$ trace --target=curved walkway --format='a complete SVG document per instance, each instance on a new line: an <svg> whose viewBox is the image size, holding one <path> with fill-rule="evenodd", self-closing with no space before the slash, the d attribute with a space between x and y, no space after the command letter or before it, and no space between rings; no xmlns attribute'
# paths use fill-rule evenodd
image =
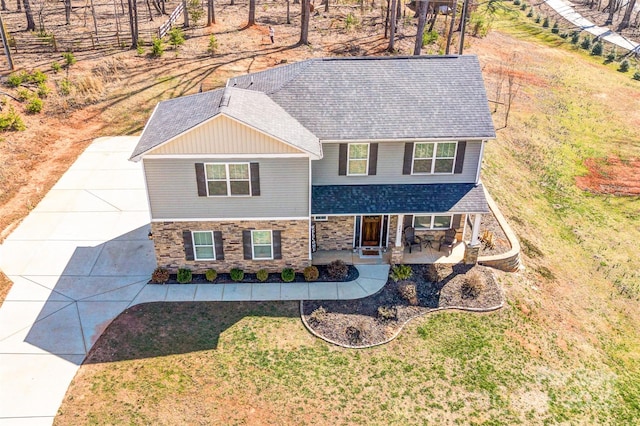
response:
<svg viewBox="0 0 640 426"><path fill-rule="evenodd" d="M148 238L149 214L141 166L127 160L137 141L135 137L99 138L85 151L38 205L0 246L0 268L14 283L0 310L0 425L51 425L68 387L87 353L113 319L128 307L145 302L197 301L336 299L360 298L376 292L387 282L388 265L358 265L359 278L348 283L146 285L155 265L153 246Z"/></svg>
<svg viewBox="0 0 640 426"><path fill-rule="evenodd" d="M598 26L581 15L572 7L570 2L565 0L545 0L543 1L565 19L585 31L590 33L603 40L637 54L640 54L640 44L628 39L606 27L602 27Z"/></svg>

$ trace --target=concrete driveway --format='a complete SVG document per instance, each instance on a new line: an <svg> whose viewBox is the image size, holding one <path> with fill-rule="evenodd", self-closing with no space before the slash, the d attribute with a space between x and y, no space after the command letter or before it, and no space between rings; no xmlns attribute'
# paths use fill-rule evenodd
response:
<svg viewBox="0 0 640 426"><path fill-rule="evenodd" d="M149 215L141 165L126 161L137 142L137 137L99 138L89 147L38 205L0 247L0 268L14 283L0 311L0 424L51 424L69 384L92 345L109 323L128 306L144 286L155 266L152 242L148 240Z"/></svg>

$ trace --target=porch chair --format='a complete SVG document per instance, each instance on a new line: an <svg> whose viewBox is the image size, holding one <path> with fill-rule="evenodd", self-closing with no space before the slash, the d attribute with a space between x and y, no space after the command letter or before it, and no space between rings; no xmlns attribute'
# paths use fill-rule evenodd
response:
<svg viewBox="0 0 640 426"><path fill-rule="evenodd" d="M412 227L406 227L404 230L404 245L409 247L409 253L412 253L412 247L415 246L419 247L420 251L422 251L422 239L418 236L415 235L415 229Z"/></svg>
<svg viewBox="0 0 640 426"><path fill-rule="evenodd" d="M447 250L447 255L451 255L453 247L454 247L457 241L456 238L456 230L452 228L445 231L445 235L440 238L438 251L442 251L443 246Z"/></svg>

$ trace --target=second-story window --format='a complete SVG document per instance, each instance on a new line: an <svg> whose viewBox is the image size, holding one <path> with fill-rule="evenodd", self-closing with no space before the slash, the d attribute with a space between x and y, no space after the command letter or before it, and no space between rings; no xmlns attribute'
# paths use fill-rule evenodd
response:
<svg viewBox="0 0 640 426"><path fill-rule="evenodd" d="M348 145L348 163L347 175L368 175L369 150L369 143L353 143Z"/></svg>
<svg viewBox="0 0 640 426"><path fill-rule="evenodd" d="M435 143L415 143L414 148L412 174L448 174L453 173L456 153L456 142L439 142Z"/></svg>
<svg viewBox="0 0 640 426"><path fill-rule="evenodd" d="M208 196L251 196L250 173L249 163L210 163L205 165L207 186Z"/></svg>

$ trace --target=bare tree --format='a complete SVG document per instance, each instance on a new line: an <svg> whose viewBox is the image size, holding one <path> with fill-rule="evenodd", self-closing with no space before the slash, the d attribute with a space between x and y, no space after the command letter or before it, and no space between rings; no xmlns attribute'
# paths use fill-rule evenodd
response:
<svg viewBox="0 0 640 426"><path fill-rule="evenodd" d="M614 15L619 9L621 4L621 0L610 0L608 4L603 10L603 12L608 11L609 14L604 24L605 25L611 25L613 21Z"/></svg>
<svg viewBox="0 0 640 426"><path fill-rule="evenodd" d="M128 7L130 22L130 27L132 40L132 44L131 48L135 50L138 46L138 18L136 0L128 0Z"/></svg>
<svg viewBox="0 0 640 426"><path fill-rule="evenodd" d="M629 27L632 13L636 3L636 0L630 0L625 11L625 13L621 22L618 28L618 32Z"/></svg>
<svg viewBox="0 0 640 426"><path fill-rule="evenodd" d="M22 10L21 5L21 0L17 0L17 11L21 11Z"/></svg>
<svg viewBox="0 0 640 426"><path fill-rule="evenodd" d="M397 14L394 12L396 8L396 4L397 4L396 0L391 0L391 5L390 10L392 11L390 15L390 28L389 43L387 49L389 52L393 52L395 49L395 36L396 28Z"/></svg>
<svg viewBox="0 0 640 426"><path fill-rule="evenodd" d="M71 0L64 0L65 18L65 24L68 25L70 24L71 12L72 11L71 4Z"/></svg>
<svg viewBox="0 0 640 426"><path fill-rule="evenodd" d="M458 3L458 0L455 0L451 21L447 36L447 43L445 51L445 54L448 55L450 51L450 46L451 44L453 31L455 22Z"/></svg>
<svg viewBox="0 0 640 426"><path fill-rule="evenodd" d="M255 0L249 0L249 9L248 26L256 25L255 24Z"/></svg>
<svg viewBox="0 0 640 426"><path fill-rule="evenodd" d="M207 0L207 26L209 26L216 23L215 18L215 7L214 0Z"/></svg>
<svg viewBox="0 0 640 426"><path fill-rule="evenodd" d="M303 44L307 45L309 44L308 39L308 31L310 16L310 0L301 0L301 30L299 44Z"/></svg>
<svg viewBox="0 0 640 426"><path fill-rule="evenodd" d="M426 22L426 18L428 7L428 1L416 0L416 6L418 14L418 24L416 38L414 48L414 55L418 57L421 53L422 44L423 40L423 35Z"/></svg>
<svg viewBox="0 0 640 426"><path fill-rule="evenodd" d="M286 23L289 24L291 23L290 18L290 0L287 0L286 3Z"/></svg>
<svg viewBox="0 0 640 426"><path fill-rule="evenodd" d="M0 5L2 6L0 6L2 11L7 11L6 1L4 0L0 0Z"/></svg>
<svg viewBox="0 0 640 426"><path fill-rule="evenodd" d="M189 14L187 4L187 0L183 0L183 11L184 21L183 26L184 28L188 28L190 25L189 18ZM133 0L134 2L137 0Z"/></svg>
<svg viewBox="0 0 640 426"><path fill-rule="evenodd" d="M23 0L24 6L24 10L26 15L27 25L27 31L34 31L35 29L35 23L34 21L30 3L30 0Z"/></svg>

